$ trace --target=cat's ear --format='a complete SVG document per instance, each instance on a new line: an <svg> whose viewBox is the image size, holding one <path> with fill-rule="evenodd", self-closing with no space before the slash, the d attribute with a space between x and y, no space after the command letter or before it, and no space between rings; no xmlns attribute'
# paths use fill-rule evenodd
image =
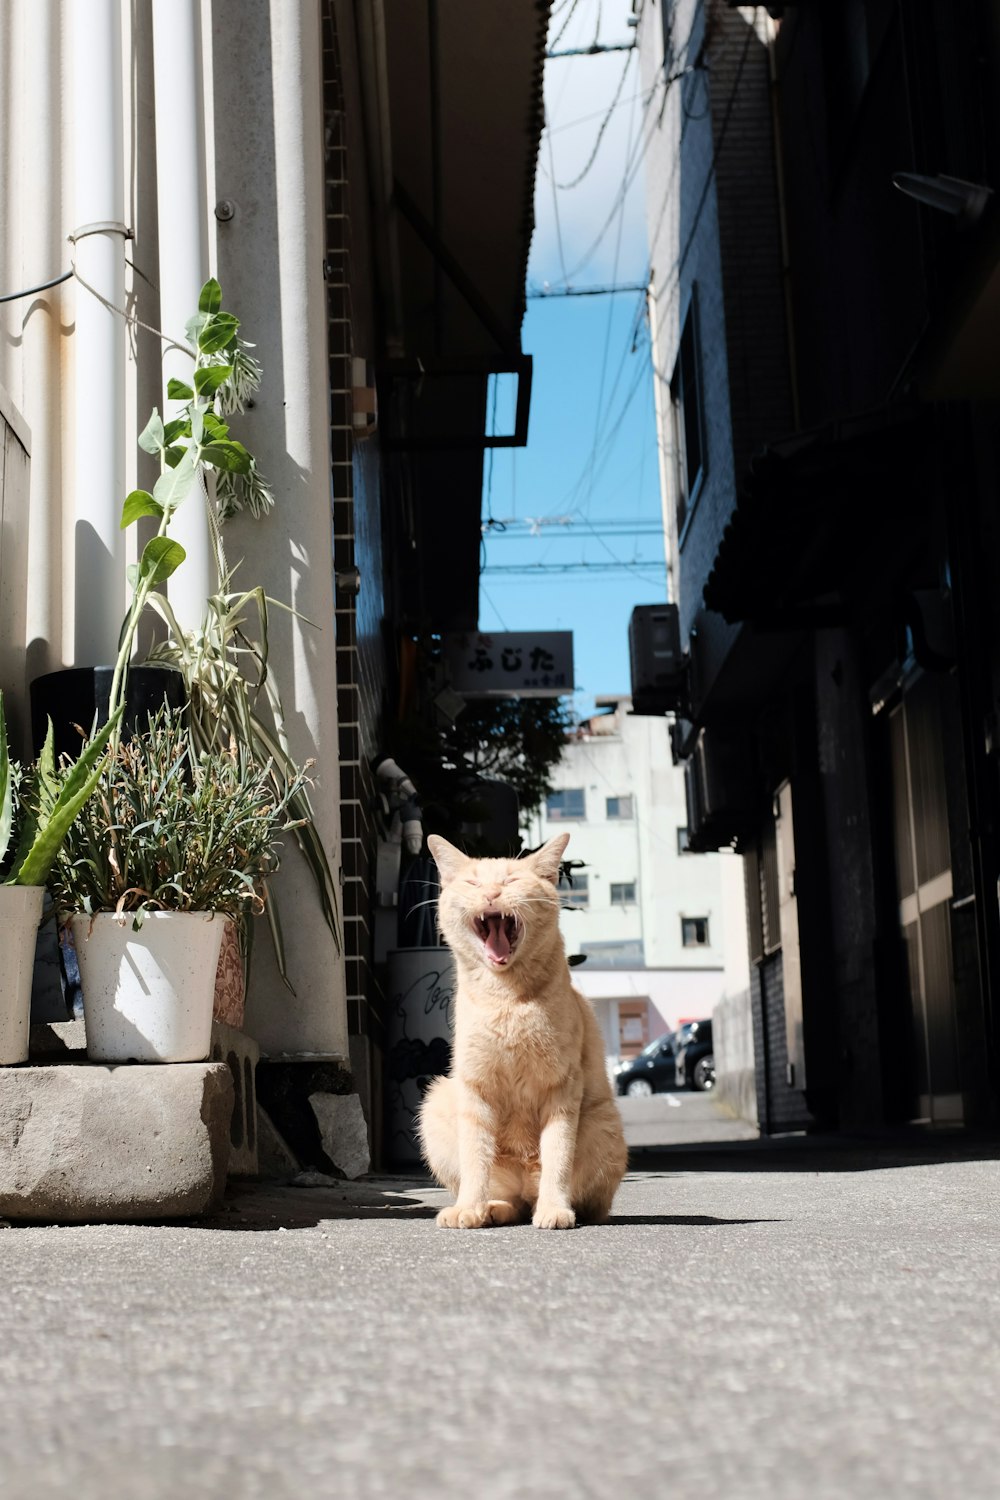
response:
<svg viewBox="0 0 1000 1500"><path fill-rule="evenodd" d="M537 874L543 878L549 879L553 884L558 884L560 864L570 837L569 833L561 833L550 840L529 857L529 861Z"/></svg>
<svg viewBox="0 0 1000 1500"><path fill-rule="evenodd" d="M469 858L439 835L428 835L427 847L435 861L443 884L454 878L472 863Z"/></svg>

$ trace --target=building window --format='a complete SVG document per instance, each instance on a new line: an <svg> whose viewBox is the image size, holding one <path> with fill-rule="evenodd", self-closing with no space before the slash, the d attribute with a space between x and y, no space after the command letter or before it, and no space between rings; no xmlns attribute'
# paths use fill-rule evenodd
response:
<svg viewBox="0 0 1000 1500"><path fill-rule="evenodd" d="M610 890L610 898L612 906L619 905L636 905L636 882L632 882L611 883Z"/></svg>
<svg viewBox="0 0 1000 1500"><path fill-rule="evenodd" d="M587 908L589 904L589 880L587 875L575 871L571 874L569 887L561 886L559 892L563 906L573 908Z"/></svg>
<svg viewBox="0 0 1000 1500"><path fill-rule="evenodd" d="M682 330L677 360L670 386L677 487L676 514L677 535L680 542L701 489L706 471L706 452L702 384L699 351L696 289L692 287L692 295Z"/></svg>
<svg viewBox="0 0 1000 1500"><path fill-rule="evenodd" d="M687 827L677 828L677 852L680 856L690 851L690 841L689 830Z"/></svg>
<svg viewBox="0 0 1000 1500"><path fill-rule="evenodd" d="M550 794L547 799L546 814L549 821L572 820L585 820L585 789L564 789Z"/></svg>
<svg viewBox="0 0 1000 1500"><path fill-rule="evenodd" d="M707 917L682 917L681 921L682 931L682 943L685 948L709 946L709 921Z"/></svg>
<svg viewBox="0 0 1000 1500"><path fill-rule="evenodd" d="M606 798L606 815L609 820L631 820L634 816L633 799L632 795Z"/></svg>

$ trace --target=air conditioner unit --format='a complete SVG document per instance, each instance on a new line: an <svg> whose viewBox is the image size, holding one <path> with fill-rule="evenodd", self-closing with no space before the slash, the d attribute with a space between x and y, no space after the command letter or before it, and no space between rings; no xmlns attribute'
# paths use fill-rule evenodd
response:
<svg viewBox="0 0 1000 1500"><path fill-rule="evenodd" d="M687 658L681 648L678 609L675 604L658 604L634 607L629 624L629 645L633 710L635 714L657 716L682 709L687 701Z"/></svg>

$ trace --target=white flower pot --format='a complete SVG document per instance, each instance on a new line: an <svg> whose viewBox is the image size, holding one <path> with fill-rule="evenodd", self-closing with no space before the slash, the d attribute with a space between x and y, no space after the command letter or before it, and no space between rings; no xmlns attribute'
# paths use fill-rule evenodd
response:
<svg viewBox="0 0 1000 1500"><path fill-rule="evenodd" d="M27 1061L28 1055L31 994L37 931L42 914L44 886L0 885L0 1066Z"/></svg>
<svg viewBox="0 0 1000 1500"><path fill-rule="evenodd" d="M132 914L73 915L71 925L80 971L88 1056L93 1061L181 1062L206 1060L210 1054L214 985L225 921L220 914L165 911L147 914L138 933L134 931Z"/></svg>

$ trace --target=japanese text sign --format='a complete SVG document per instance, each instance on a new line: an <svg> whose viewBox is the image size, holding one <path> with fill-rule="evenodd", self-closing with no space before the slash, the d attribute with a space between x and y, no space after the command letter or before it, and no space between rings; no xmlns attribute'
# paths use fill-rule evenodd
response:
<svg viewBox="0 0 1000 1500"><path fill-rule="evenodd" d="M573 692L573 632L530 632L468 633L445 636L444 645L453 688L466 697L556 697Z"/></svg>

